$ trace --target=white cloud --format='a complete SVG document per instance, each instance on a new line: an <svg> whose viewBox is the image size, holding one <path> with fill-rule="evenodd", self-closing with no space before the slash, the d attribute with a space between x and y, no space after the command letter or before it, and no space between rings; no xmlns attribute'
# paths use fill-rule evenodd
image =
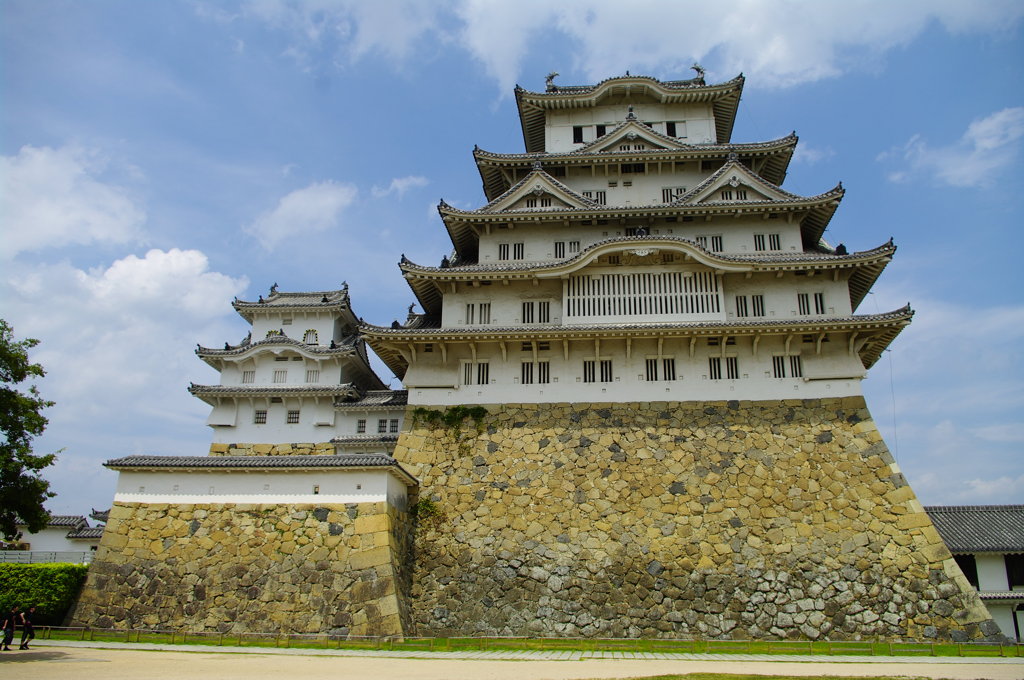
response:
<svg viewBox="0 0 1024 680"><path fill-rule="evenodd" d="M655 0L549 3L544 0L497 4L483 0L465 0L457 10L463 23L462 42L506 92L514 85L527 52L549 31L551 40L568 39L574 44L575 63L551 66L557 69L570 67L593 80L630 69L634 72L683 74L694 60L706 62L712 80L731 77L743 71L757 87L785 86L824 79L858 67L890 49L910 42L936 19L952 32L1005 30L1024 14L1024 6L1009 0L973 5L968 12L959 0L917 0L892 3L881 0L856 0L841 3L812 0L736 0L726 12L717 4L700 1L666 2Z"/></svg>
<svg viewBox="0 0 1024 680"><path fill-rule="evenodd" d="M388 188L373 187L372 192L373 196L377 198L382 198L392 194L397 194L400 199L409 189L423 187L429 184L429 180L421 176L405 176L407 177L393 178Z"/></svg>
<svg viewBox="0 0 1024 680"><path fill-rule="evenodd" d="M879 154L878 160L884 162L897 162L900 168L887 173L889 181L905 182L919 175L927 175L944 184L966 188L986 186L996 180L1002 170L1013 163L1019 154L1024 131L1024 107L1007 108L972 122L958 141L946 146L932 147L919 135L914 136L904 145Z"/></svg>
<svg viewBox="0 0 1024 680"><path fill-rule="evenodd" d="M819 148L815 148L805 144L799 144L796 149L793 158L794 163L809 165L813 165L823 160L829 159L835 155L835 151L831 147Z"/></svg>
<svg viewBox="0 0 1024 680"><path fill-rule="evenodd" d="M103 175L110 162L98 152L75 146L58 148L23 146L15 156L0 157L0 214L4 215L3 250L9 258L21 252L100 242L123 243L139 239L146 214L126 188L104 181Z"/></svg>
<svg viewBox="0 0 1024 680"><path fill-rule="evenodd" d="M207 257L197 250L151 250L141 257L133 254L88 272L65 263L48 265L14 262L0 274L0 297L5 301L4 317L11 322L18 337L35 337L41 341L31 357L43 365L48 375L39 383L42 395L57 402L46 414L51 423L37 445L40 452L65 448L57 466L44 472L60 496L50 503L51 510L81 512L90 506L107 507L115 477L101 467L103 460L131 453L205 454L210 435L203 424L209 408L185 392L189 382L217 381L215 372L196 358L192 350L198 338L210 346L226 340L237 341L244 334L245 322L236 316L227 302L245 290L249 281L210 270Z"/></svg>
<svg viewBox="0 0 1024 680"><path fill-rule="evenodd" d="M443 3L423 2L416 0L377 0L373 2L339 2L335 0L250 0L243 5L242 14L257 20L288 35L291 42L285 53L306 70L311 70L317 62L349 64L371 55L379 55L396 64L406 61L414 49L428 36L438 39L444 38L439 16L444 9Z"/></svg>
<svg viewBox="0 0 1024 680"><path fill-rule="evenodd" d="M816 0L735 0L727 9L705 0L636 0L626 3L609 0L566 0L557 4L542 0L524 0L514 3L485 0L451 0L447 2L421 2L417 0L383 0L373 3L330 0L248 0L240 14L288 35L289 45L284 52L306 70L337 65L345 67L367 57L380 56L400 67L415 57L428 57L437 44L456 44L470 53L497 82L503 97L510 94L527 55L551 42L569 43L574 63L550 64L551 69L573 70L591 80L631 71L676 77L686 74L694 60L703 61L713 81L745 72L756 87L782 87L831 77L864 67L892 48L908 44L936 21L951 33L1009 31L1024 14L1024 5L1014 0L994 0L966 5L960 0L850 0L841 3ZM215 19L228 22L239 18L233 15Z"/></svg>
<svg viewBox="0 0 1024 680"><path fill-rule="evenodd" d="M281 198L274 209L261 215L251 224L244 227L245 231L258 239L265 249L271 249L283 240L293 236L301 236L325 231L338 226L342 212L356 200L358 192L354 185L326 180L292 192Z"/></svg>

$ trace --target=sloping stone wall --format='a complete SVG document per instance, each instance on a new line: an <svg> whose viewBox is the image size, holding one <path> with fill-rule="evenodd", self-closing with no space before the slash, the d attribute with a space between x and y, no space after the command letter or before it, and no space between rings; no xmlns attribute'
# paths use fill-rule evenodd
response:
<svg viewBox="0 0 1024 680"><path fill-rule="evenodd" d="M978 639L999 634L895 464L860 397L784 402L754 402L515 405L491 406L479 432L469 420L458 430L432 429L406 416L413 429L401 435L394 456L421 481L418 497L434 501L440 515L418 524L412 606L418 635L460 634L602 636L701 636L743 638L918 639Z"/></svg>
<svg viewBox="0 0 1024 680"><path fill-rule="evenodd" d="M411 538L409 517L383 502L334 506L231 504L186 505L115 503L70 624L107 628L150 628L230 632L327 633L361 635L399 635L411 625L407 599L411 577L408 569Z"/></svg>

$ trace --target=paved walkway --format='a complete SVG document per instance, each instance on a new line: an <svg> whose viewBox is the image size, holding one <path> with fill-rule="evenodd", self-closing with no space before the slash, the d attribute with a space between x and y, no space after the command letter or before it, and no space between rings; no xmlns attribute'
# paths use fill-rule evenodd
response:
<svg viewBox="0 0 1024 680"><path fill-rule="evenodd" d="M1024 658L1001 658L826 656L821 655L793 657L753 654L665 654L618 652L495 651L429 652L215 647L134 643L61 641L43 640L35 642L31 651L0 652L0 675L75 680L124 680L202 677L229 680L258 680L262 678L301 677L305 680L342 680L368 678L379 680L564 680L637 677L673 673L753 673L779 677L815 675L863 676L868 675L907 676L930 678L1024 680Z"/></svg>

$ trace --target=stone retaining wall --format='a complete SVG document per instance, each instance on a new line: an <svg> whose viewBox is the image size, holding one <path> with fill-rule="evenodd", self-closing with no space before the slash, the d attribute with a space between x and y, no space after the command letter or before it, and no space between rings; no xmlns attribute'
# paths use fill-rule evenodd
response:
<svg viewBox="0 0 1024 680"><path fill-rule="evenodd" d="M71 624L107 628L148 628L230 632L327 633L361 635L399 635L410 627L409 603L411 535L409 518L384 502L330 506L307 504L279 505L235 504L170 505L166 504L115 503L81 596L71 619Z"/></svg>
<svg viewBox="0 0 1024 680"><path fill-rule="evenodd" d="M459 430L432 429L406 415L412 429L402 434L393 455L422 482L418 497L434 501L440 514L418 526L412 604L418 635L704 636L719 638L942 639L966 640L998 636L998 629L956 564L892 459L863 402L858 398L758 402L492 405L478 432L468 419Z"/></svg>
<svg viewBox="0 0 1024 680"><path fill-rule="evenodd" d="M322 442L320 443L296 443L274 444L248 443L211 443L209 451L209 456L244 456L267 455L336 455L336 445L330 442Z"/></svg>

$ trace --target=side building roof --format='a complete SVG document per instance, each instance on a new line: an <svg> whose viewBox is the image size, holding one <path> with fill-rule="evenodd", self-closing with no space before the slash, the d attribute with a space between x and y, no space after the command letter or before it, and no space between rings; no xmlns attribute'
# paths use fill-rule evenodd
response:
<svg viewBox="0 0 1024 680"><path fill-rule="evenodd" d="M1024 552L1024 505L967 505L963 506L930 506L924 508L950 551L955 553L1006 552Z"/></svg>

